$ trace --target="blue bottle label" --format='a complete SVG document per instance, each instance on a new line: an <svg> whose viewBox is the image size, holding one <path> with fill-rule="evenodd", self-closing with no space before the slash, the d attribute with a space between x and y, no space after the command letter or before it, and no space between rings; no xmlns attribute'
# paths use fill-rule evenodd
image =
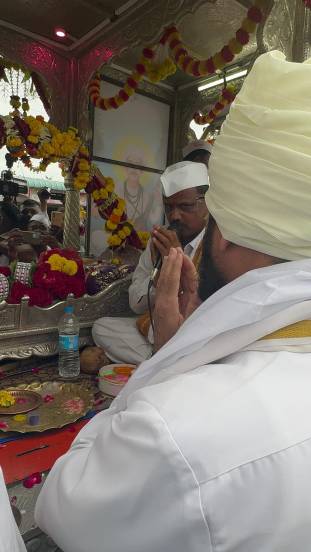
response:
<svg viewBox="0 0 311 552"><path fill-rule="evenodd" d="M79 350L79 336L77 335L59 335L59 350L62 351L73 351L75 352Z"/></svg>

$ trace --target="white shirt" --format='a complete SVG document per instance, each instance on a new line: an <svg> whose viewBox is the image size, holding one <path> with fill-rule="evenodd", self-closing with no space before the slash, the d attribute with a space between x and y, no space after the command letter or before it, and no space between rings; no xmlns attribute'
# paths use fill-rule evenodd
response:
<svg viewBox="0 0 311 552"><path fill-rule="evenodd" d="M278 350L269 351L269 340L261 342L262 351L245 350L270 331L300 320L311 319L311 260L284 264L250 272L216 293L189 318L170 342L151 359L142 364L109 410L99 414L83 428L67 454L57 461L49 475L37 502L36 517L39 526L52 537L64 552L218 552L309 552L311 540L311 400L311 351L311 338L303 338L304 343L288 338L287 351L283 339Z"/></svg>
<svg viewBox="0 0 311 552"><path fill-rule="evenodd" d="M0 520L0 552L26 552L26 548L15 522L5 485L5 484L1 467L0 468L0 513L1 511Z"/></svg>
<svg viewBox="0 0 311 552"><path fill-rule="evenodd" d="M132 310L137 314L142 314L148 311L147 293L151 275L153 268L153 264L151 256L150 240L145 250L141 255L137 266L133 275L131 286L129 288L129 303ZM192 260L197 249L203 238L205 230L205 227L194 239L185 246L184 251ZM154 303L154 288L152 288L151 295L152 300Z"/></svg>

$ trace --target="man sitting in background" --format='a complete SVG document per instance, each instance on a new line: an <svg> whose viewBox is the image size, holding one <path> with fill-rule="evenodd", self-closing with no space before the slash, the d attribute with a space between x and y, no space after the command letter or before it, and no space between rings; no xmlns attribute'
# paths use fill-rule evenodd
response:
<svg viewBox="0 0 311 552"><path fill-rule="evenodd" d="M41 215L42 218L40 219L46 226L50 227L51 224L50 221L47 210L47 203L50 196L49 192L46 188L42 188L37 194L40 201L40 203L32 199L26 199L23 203L21 207L21 214L27 215L31 218L35 215Z"/></svg>
<svg viewBox="0 0 311 552"><path fill-rule="evenodd" d="M200 256L202 238L208 214L204 199L204 195L208 187L208 175L206 166L201 163L186 161L174 165L168 168L161 177L163 189L163 198L165 213L169 224L174 224L176 231L163 227L158 226L154 228L151 239L145 251L141 256L137 267L134 273L132 283L129 289L129 302L132 309L137 315L142 315L148 312L148 303L147 292L152 270L158 254L163 257L167 256L171 247L182 247L185 253L198 264ZM109 359L115 362L126 362L137 365L152 355L153 334L149 322L149 314L139 321L135 318L104 317L96 321L93 327L93 339L97 346L104 349ZM154 288L151 293L151 305L154 305Z"/></svg>
<svg viewBox="0 0 311 552"><path fill-rule="evenodd" d="M183 148L183 160L188 161L204 163L208 168L210 157L212 152L212 148L213 148L212 144L207 141L203 139L195 140L191 142Z"/></svg>

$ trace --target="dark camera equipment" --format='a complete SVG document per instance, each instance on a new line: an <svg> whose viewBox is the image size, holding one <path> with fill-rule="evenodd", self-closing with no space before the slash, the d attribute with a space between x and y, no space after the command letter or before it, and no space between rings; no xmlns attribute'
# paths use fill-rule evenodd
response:
<svg viewBox="0 0 311 552"><path fill-rule="evenodd" d="M65 196L65 192L63 191L50 189L50 199L54 200L58 200L62 202L63 202Z"/></svg>
<svg viewBox="0 0 311 552"><path fill-rule="evenodd" d="M7 196L15 197L19 194L28 194L28 189L27 182L26 180L13 177L12 171L7 170L1 172L0 187L0 195Z"/></svg>

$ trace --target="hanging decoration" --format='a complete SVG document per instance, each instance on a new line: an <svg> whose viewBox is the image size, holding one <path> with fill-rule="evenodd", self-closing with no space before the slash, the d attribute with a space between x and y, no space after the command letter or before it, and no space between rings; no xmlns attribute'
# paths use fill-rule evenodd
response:
<svg viewBox="0 0 311 552"><path fill-rule="evenodd" d="M226 64L232 62L250 40L250 34L254 33L258 24L263 20L263 9L265 5L265 0L255 0L253 5L249 9L246 16L236 34L222 49L213 56L205 60L200 60L191 56L181 40L180 34L174 25L164 32L158 44L152 48L144 48L139 62L125 84L115 96L107 98L100 96L100 87L101 77L97 72L89 85L89 96L92 103L98 108L104 110L117 109L125 103L136 92L139 83L144 76L153 82L158 82L165 79L176 71L176 66L184 72L195 77L211 76L218 70L223 68Z"/></svg>
<svg viewBox="0 0 311 552"><path fill-rule="evenodd" d="M311 0L303 0L304 3L307 8L311 9Z"/></svg>
<svg viewBox="0 0 311 552"><path fill-rule="evenodd" d="M103 110L117 109L130 99L129 98L136 92L139 83L145 75L147 77L153 82L158 82L165 79L176 71L176 67L172 60L168 57L161 63L153 63L155 56L154 50L150 48L144 48L141 59L136 65L135 69L127 79L125 84L115 96L107 98L101 97L100 92L100 86L101 78L99 73L96 73L89 85L89 91L90 99L95 106Z"/></svg>
<svg viewBox="0 0 311 552"><path fill-rule="evenodd" d="M7 83L11 83L11 88L13 88L13 70L23 75L21 83L24 85L24 91L25 92L26 84L30 83L30 91L35 90L40 98L47 113L49 113L51 106L48 98L46 94L44 85L39 75L35 72L31 72L24 66L18 63L12 62L0 57L0 81L2 80ZM25 98L22 98L22 104L28 105L28 100ZM20 99L17 88L16 95L20 101ZM17 82L15 86L18 88L18 77ZM29 106L27 110L23 108L24 111L29 111ZM12 92L13 96L15 94ZM24 93L24 97L26 94Z"/></svg>
<svg viewBox="0 0 311 552"><path fill-rule="evenodd" d="M197 124L202 125L211 124L223 109L234 101L236 95L235 90L233 86L227 85L222 91L220 98L207 115L203 115L197 111L193 117Z"/></svg>
<svg viewBox="0 0 311 552"><path fill-rule="evenodd" d="M167 44L171 52L173 58L178 67L186 73L195 77L211 76L218 70L223 68L226 64L232 62L237 54L241 52L250 39L250 35L255 31L257 26L263 20L263 13L262 8L264 5L264 0L256 0L253 6L248 9L247 16L243 21L235 36L221 50L211 57L205 60L200 60L191 56L181 40L180 35L176 27L172 27L165 32L161 40L163 44Z"/></svg>
<svg viewBox="0 0 311 552"><path fill-rule="evenodd" d="M12 168L15 161L20 160L29 168L34 171L44 172L50 164L57 162L61 165L64 176L69 173L73 176L75 188L80 191L84 189L91 194L99 210L100 215L106 220L106 229L109 234L108 243L111 248L115 249L128 244L139 249L144 249L146 242L146 233L137 233L132 222L127 218L125 201L114 193L114 181L110 178L105 178L96 166L91 163L89 151L82 143L75 128L69 127L67 131L61 131L51 124L45 121L43 117L22 116L16 107L11 115L5 116L0 116L0 147L6 145L8 152L5 157L8 168ZM37 159L40 163L36 168L33 164L33 159Z"/></svg>

